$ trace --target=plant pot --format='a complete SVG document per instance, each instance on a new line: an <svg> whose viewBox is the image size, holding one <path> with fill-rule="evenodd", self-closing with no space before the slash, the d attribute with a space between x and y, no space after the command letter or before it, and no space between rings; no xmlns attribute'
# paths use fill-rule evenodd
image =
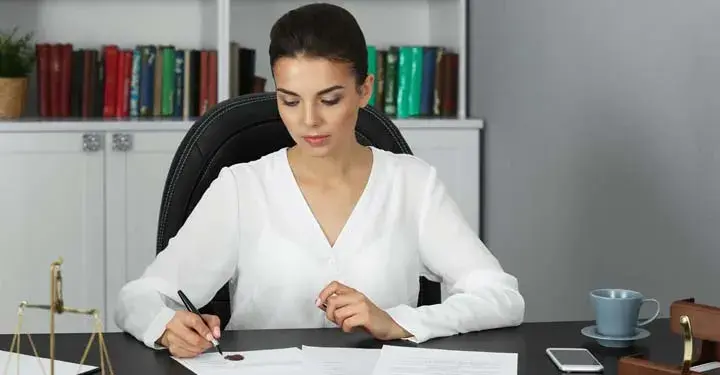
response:
<svg viewBox="0 0 720 375"><path fill-rule="evenodd" d="M26 99L28 84L28 80L26 77L20 78L4 78L0 77L0 118L7 119L19 118L23 112L26 104Z"/></svg>

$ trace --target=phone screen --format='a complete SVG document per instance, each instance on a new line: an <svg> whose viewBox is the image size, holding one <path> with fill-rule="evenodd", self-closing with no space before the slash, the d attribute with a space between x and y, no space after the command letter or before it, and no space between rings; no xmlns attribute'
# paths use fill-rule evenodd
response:
<svg viewBox="0 0 720 375"><path fill-rule="evenodd" d="M598 361L586 350L550 350L550 353L563 365L599 365Z"/></svg>

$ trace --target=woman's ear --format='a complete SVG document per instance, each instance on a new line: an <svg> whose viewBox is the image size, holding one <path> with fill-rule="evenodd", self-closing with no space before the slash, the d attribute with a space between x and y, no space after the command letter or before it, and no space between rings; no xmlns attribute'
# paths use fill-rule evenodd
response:
<svg viewBox="0 0 720 375"><path fill-rule="evenodd" d="M360 88L360 94L361 98L360 103L360 107L364 107L368 104L374 88L374 75L368 74L364 82Z"/></svg>

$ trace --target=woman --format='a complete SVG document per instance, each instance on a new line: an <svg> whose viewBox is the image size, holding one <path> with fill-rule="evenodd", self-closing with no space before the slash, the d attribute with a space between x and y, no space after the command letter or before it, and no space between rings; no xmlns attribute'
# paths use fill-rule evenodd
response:
<svg viewBox="0 0 720 375"><path fill-rule="evenodd" d="M196 306L204 306L226 282L231 281L232 311L228 329L340 327L345 331L363 329L379 340L406 339L422 342L435 337L521 324L524 314L524 301L518 290L517 280L506 272L467 224L432 167L414 156L398 155L358 144L353 131L360 107L367 105L375 78L367 74L367 52L364 36L353 16L339 6L315 4L298 8L281 17L272 28L269 50L280 116L297 145L273 153L258 160L223 168L182 227L140 278L129 283L121 291L115 318L118 325L151 348L166 348L177 357L194 356L211 347L210 340L220 337L219 318L205 315L203 320L185 311L176 291L182 290ZM419 275L443 282L452 294L442 304L416 307Z"/></svg>

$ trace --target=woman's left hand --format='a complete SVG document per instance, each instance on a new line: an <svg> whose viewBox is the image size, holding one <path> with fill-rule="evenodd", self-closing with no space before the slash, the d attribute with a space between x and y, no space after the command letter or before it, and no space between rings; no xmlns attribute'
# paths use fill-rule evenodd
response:
<svg viewBox="0 0 720 375"><path fill-rule="evenodd" d="M379 308L360 292L336 281L333 281L321 291L316 302L317 306L324 309L328 319L336 324L346 332L351 332L356 326L364 329L374 337L381 340L390 340L404 338L412 335L400 326L383 310Z"/></svg>

